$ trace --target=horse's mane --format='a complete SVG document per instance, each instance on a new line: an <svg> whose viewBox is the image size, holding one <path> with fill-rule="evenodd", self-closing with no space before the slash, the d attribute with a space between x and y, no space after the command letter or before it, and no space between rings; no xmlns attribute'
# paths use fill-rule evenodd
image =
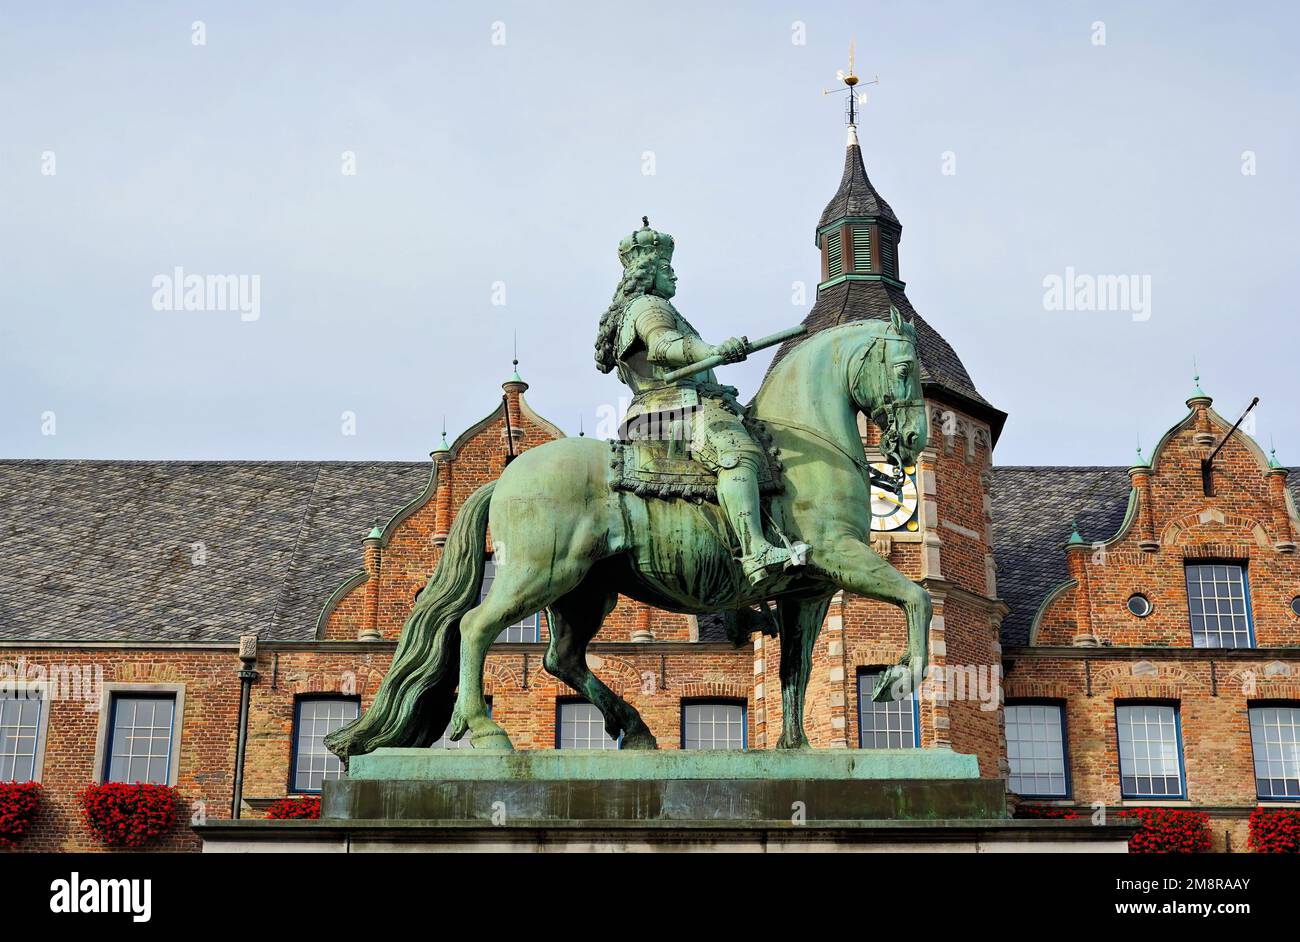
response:
<svg viewBox="0 0 1300 942"><path fill-rule="evenodd" d="M846 333L862 332L864 340L888 336L894 331L889 320L868 319L847 322L817 331L800 339L782 358L770 367L754 396L746 406L752 408L754 401L770 383L778 383L784 379L784 374L793 368L795 364L814 356L825 346L832 344Z"/></svg>

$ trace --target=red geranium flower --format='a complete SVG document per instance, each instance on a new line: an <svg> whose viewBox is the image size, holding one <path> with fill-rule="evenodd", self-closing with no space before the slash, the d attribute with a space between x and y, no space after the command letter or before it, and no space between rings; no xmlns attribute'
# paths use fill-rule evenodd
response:
<svg viewBox="0 0 1300 942"><path fill-rule="evenodd" d="M321 811L321 799L317 796L305 796L301 797L287 797L279 800L267 807L266 817L272 819L319 819Z"/></svg>
<svg viewBox="0 0 1300 942"><path fill-rule="evenodd" d="M1248 846L1256 853L1300 853L1300 811L1258 808L1250 815Z"/></svg>
<svg viewBox="0 0 1300 942"><path fill-rule="evenodd" d="M14 846L25 836L38 812L42 791L40 783L35 782L0 782L0 847L6 848Z"/></svg>
<svg viewBox="0 0 1300 942"><path fill-rule="evenodd" d="M142 847L175 825L180 795L174 787L160 784L111 782L91 785L79 792L83 819L88 829L109 846Z"/></svg>

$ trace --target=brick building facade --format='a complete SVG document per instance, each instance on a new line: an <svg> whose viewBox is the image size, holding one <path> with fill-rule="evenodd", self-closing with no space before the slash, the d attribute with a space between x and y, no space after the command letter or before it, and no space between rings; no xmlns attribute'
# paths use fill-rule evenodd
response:
<svg viewBox="0 0 1300 942"><path fill-rule="evenodd" d="M1274 465L1240 430L1226 437L1206 486L1200 464L1229 430L1200 389L1148 461L1128 468L995 468L991 458L1006 416L982 398L954 350L909 303L898 271L902 224L869 182L852 132L841 182L815 230L822 268L816 301L805 322L812 332L854 319L888 317L891 304L916 323L932 440L908 476L910 498L881 497L874 549L931 592L935 605L930 637L933 671L914 702L875 706L863 699L872 670L895 663L905 647L904 617L892 607L841 594L834 599L816 647L807 708L809 740L824 748L945 746L978 756L982 776L1006 778L1021 800L1088 807L1162 803L1210 810L1219 847L1245 848L1244 818L1258 803L1300 802L1295 736L1300 717L1300 567L1295 550L1297 478ZM240 728L239 636L258 635L239 811L257 816L271 799L311 791L339 769L320 748L320 733L370 705L416 593L436 566L457 508L513 455L564 434L529 408L517 373L486 418L432 452L430 463L242 463L0 462L0 542L7 564L0 576L1 779L38 778L45 787L45 805L24 850L95 849L78 817L76 792L88 782L144 775L176 785L195 816L231 816ZM779 645L765 635L733 648L718 619L670 614L622 599L590 649L593 670L641 713L662 747L772 748L780 731ZM547 621L541 612L505 632L489 654L484 680L493 715L520 749L609 744L576 693L544 672ZM160 846L195 850L197 840L182 826ZM861 422L868 460L881 461L875 427ZM137 749L140 729L164 731Z"/></svg>

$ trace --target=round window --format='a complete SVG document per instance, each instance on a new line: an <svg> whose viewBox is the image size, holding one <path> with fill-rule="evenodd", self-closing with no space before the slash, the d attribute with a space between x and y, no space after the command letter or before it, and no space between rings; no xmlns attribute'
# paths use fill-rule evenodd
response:
<svg viewBox="0 0 1300 942"><path fill-rule="evenodd" d="M1128 598L1127 604L1127 608L1130 613L1138 617L1144 617L1150 614L1152 610L1152 604L1146 596L1140 593L1135 593Z"/></svg>
<svg viewBox="0 0 1300 942"><path fill-rule="evenodd" d="M1298 616L1300 616L1300 596L1296 596L1291 601L1290 605L1292 612Z"/></svg>

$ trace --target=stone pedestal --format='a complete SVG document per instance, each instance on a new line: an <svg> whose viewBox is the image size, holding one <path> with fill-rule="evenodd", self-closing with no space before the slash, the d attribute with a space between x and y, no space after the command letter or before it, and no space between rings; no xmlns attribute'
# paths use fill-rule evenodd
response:
<svg viewBox="0 0 1300 942"><path fill-rule="evenodd" d="M459 750L385 749L355 759L348 778L326 783L321 817L349 821L452 821L545 826L575 821L691 825L722 822L966 819L1001 819L1007 815L1002 781L978 778L976 758L938 749L781 752L683 751L624 753L609 751L572 751L472 752Z"/></svg>
<svg viewBox="0 0 1300 942"><path fill-rule="evenodd" d="M647 850L800 851L1123 851L1131 826L1090 827L1083 822L1009 820L1003 780L979 778L976 758L941 749L803 751L799 752L663 751L644 753L554 750L510 752L384 748L354 760L347 778L325 783L320 821L213 821L197 827L206 852L308 851L342 852Z"/></svg>

